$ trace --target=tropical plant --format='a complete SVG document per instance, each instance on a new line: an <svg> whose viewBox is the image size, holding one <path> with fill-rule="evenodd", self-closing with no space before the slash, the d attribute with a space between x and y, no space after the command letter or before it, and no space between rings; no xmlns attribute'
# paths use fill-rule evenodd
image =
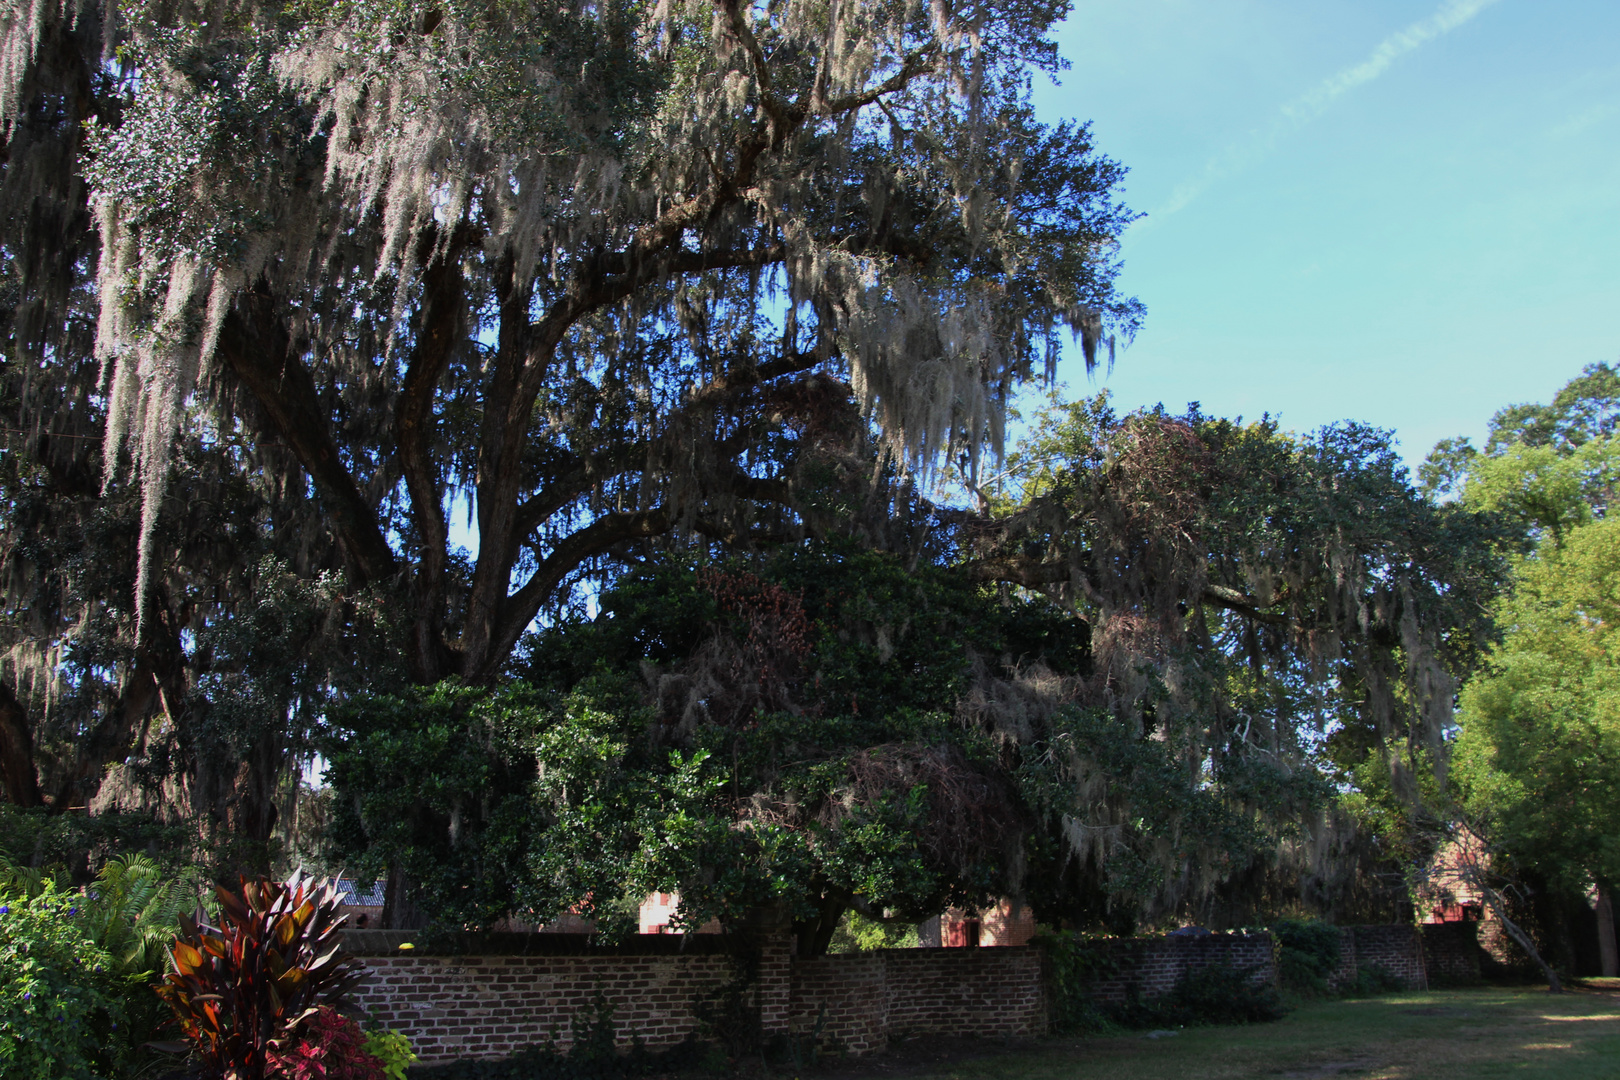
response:
<svg viewBox="0 0 1620 1080"><path fill-rule="evenodd" d="M330 883L314 881L300 874L285 882L242 879L237 889L216 888L219 911L216 923L208 922L202 910L180 919L181 931L171 949L173 968L155 988L170 1007L185 1040L203 1061L230 1080L264 1080L275 1056L300 1022L315 1014L322 1005L337 1004L365 973L357 960L342 954L338 935L346 917L340 913L337 889Z"/></svg>

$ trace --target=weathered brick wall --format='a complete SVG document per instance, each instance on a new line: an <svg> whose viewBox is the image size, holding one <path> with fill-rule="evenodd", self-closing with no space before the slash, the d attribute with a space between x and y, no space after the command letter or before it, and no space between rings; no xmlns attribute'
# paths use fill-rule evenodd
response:
<svg viewBox="0 0 1620 1080"><path fill-rule="evenodd" d="M672 1046L696 1031L693 1003L735 978L735 972L716 939L699 943L668 936L620 950L585 950L578 941L531 939L529 955L417 955L397 951L399 934L371 934L363 959L372 972L356 993L357 1004L381 1025L405 1032L425 1063L456 1058L505 1056L554 1037L560 1050L571 1045L573 1019L592 1007L599 992L612 1008L621 1044L638 1036L647 1047ZM766 1034L810 1035L819 1021L822 1043L857 1054L882 1047L895 1034L1033 1036L1047 1030L1039 950L1031 948L920 949L790 960L785 937L766 943L753 993Z"/></svg>
<svg viewBox="0 0 1620 1080"><path fill-rule="evenodd" d="M1366 926L1341 927L1340 965L1329 980L1330 986L1339 987L1355 979L1358 969L1362 967L1379 967L1413 989L1427 985L1422 935L1415 925L1374 925Z"/></svg>
<svg viewBox="0 0 1620 1080"><path fill-rule="evenodd" d="M821 1042L858 1054L882 1047L891 1037L930 1034L1012 1037L1040 1035L1046 1031L1047 1019L1039 950L1025 946L967 949L907 949L797 960L792 964L791 1029L796 1036L811 1034L820 1020Z"/></svg>
<svg viewBox="0 0 1620 1080"><path fill-rule="evenodd" d="M455 1058L505 1056L555 1035L560 1049L571 1045L573 1018L593 1004L599 992L611 1006L622 1042L637 1034L650 1047L676 1044L694 1031L693 1001L729 982L734 974L727 957L716 950L681 954L672 949L661 955L633 955L598 952L593 955L418 956L403 954L362 957L372 973L355 994L358 1005L383 1026L403 1031L425 1063ZM779 1025L786 1009L777 1004L774 1018Z"/></svg>
<svg viewBox="0 0 1620 1080"><path fill-rule="evenodd" d="M789 1024L792 1034L802 1037L815 1034L819 1023L819 1041L824 1046L837 1046L857 1055L882 1045L888 1036L888 997L886 952L799 959L792 964Z"/></svg>
<svg viewBox="0 0 1620 1080"><path fill-rule="evenodd" d="M1212 933L1207 935L1146 938L1100 939L1093 944L1108 950L1115 961L1116 973L1100 979L1092 985L1091 995L1100 1002L1123 1002L1133 995L1146 999L1170 992L1186 971L1215 964L1254 969L1256 982L1276 982L1273 938L1267 933Z"/></svg>
<svg viewBox="0 0 1620 1080"><path fill-rule="evenodd" d="M487 952L449 957L398 952L403 933L350 934L372 972L357 994L358 1004L382 1025L407 1033L423 1061L504 1056L555 1036L560 1050L571 1045L573 1021L601 995L611 1007L622 1043L638 1036L649 1047L673 1045L695 1032L694 1003L735 978L721 938L649 935L621 949L590 948L561 934L514 937L524 954ZM1025 946L966 949L921 948L792 960L787 937L774 937L765 943L753 992L766 1035L809 1036L819 1023L821 1042L858 1055L879 1048L896 1036L939 1034L1014 1037L1039 1035L1047 1030L1047 1007L1040 949ZM1275 979L1272 938L1265 934L1216 934L1205 936L1103 941L1117 956L1120 973L1096 987L1100 1000L1122 1000L1132 992L1148 998L1169 991L1188 969L1217 963L1256 968L1256 979ZM1363 935L1376 955L1380 937Z"/></svg>
<svg viewBox="0 0 1620 1080"><path fill-rule="evenodd" d="M1483 951L1478 940L1478 922L1454 922L1422 925L1420 929L1427 976L1431 983L1440 985L1478 982L1481 978L1481 958Z"/></svg>

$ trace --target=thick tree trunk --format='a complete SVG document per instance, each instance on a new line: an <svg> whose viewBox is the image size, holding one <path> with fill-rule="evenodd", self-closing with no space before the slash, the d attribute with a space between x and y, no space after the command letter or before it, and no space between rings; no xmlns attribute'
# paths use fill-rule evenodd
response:
<svg viewBox="0 0 1620 1080"><path fill-rule="evenodd" d="M42 800L34 757L32 735L25 711L8 685L0 681L0 781L6 801L22 807L34 807L42 804Z"/></svg>
<svg viewBox="0 0 1620 1080"><path fill-rule="evenodd" d="M1598 930L1601 975L1605 977L1620 977L1620 950L1617 945L1611 889L1601 885L1597 889L1596 911Z"/></svg>
<svg viewBox="0 0 1620 1080"><path fill-rule="evenodd" d="M381 917L381 928L392 930L408 930L424 928L429 923L426 914L417 906L412 895L413 885L408 875L399 867L390 867L386 878L384 894L384 907Z"/></svg>
<svg viewBox="0 0 1620 1080"><path fill-rule="evenodd" d="M829 890L823 893L818 912L813 918L793 921L792 930L795 940L795 955L802 957L824 956L836 930L849 906L850 896L841 890Z"/></svg>
<svg viewBox="0 0 1620 1080"><path fill-rule="evenodd" d="M107 766L123 760L129 753L140 723L154 712L168 712L170 721L180 728L181 720L173 711L182 708L186 693L185 660L175 613L171 609L166 588L154 587L146 599L146 642L136 651L135 662L119 696L81 742L74 761L56 782L52 806L53 813L88 804L95 796Z"/></svg>

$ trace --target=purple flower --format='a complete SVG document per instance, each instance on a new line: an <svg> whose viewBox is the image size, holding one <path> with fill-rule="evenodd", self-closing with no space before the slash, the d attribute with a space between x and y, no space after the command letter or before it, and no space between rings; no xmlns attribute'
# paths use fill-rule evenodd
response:
<svg viewBox="0 0 1620 1080"><path fill-rule="evenodd" d="M9 905L0 905L0 914L4 914L9 913L10 910Z"/></svg>
<svg viewBox="0 0 1620 1080"><path fill-rule="evenodd" d="M77 911L77 907L70 907L66 914L70 917L76 915Z"/></svg>

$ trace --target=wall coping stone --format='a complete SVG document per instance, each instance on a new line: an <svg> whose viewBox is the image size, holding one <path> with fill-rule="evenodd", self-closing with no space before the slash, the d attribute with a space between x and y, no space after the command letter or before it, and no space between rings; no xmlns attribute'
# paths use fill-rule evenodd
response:
<svg viewBox="0 0 1620 1080"><path fill-rule="evenodd" d="M593 934L464 932L458 933L388 930L345 930L343 934L344 951L355 956L592 956L597 957L722 955L731 952L733 943L728 935L704 934L634 935L618 943L606 943ZM401 950L401 944L413 944L413 949Z"/></svg>

